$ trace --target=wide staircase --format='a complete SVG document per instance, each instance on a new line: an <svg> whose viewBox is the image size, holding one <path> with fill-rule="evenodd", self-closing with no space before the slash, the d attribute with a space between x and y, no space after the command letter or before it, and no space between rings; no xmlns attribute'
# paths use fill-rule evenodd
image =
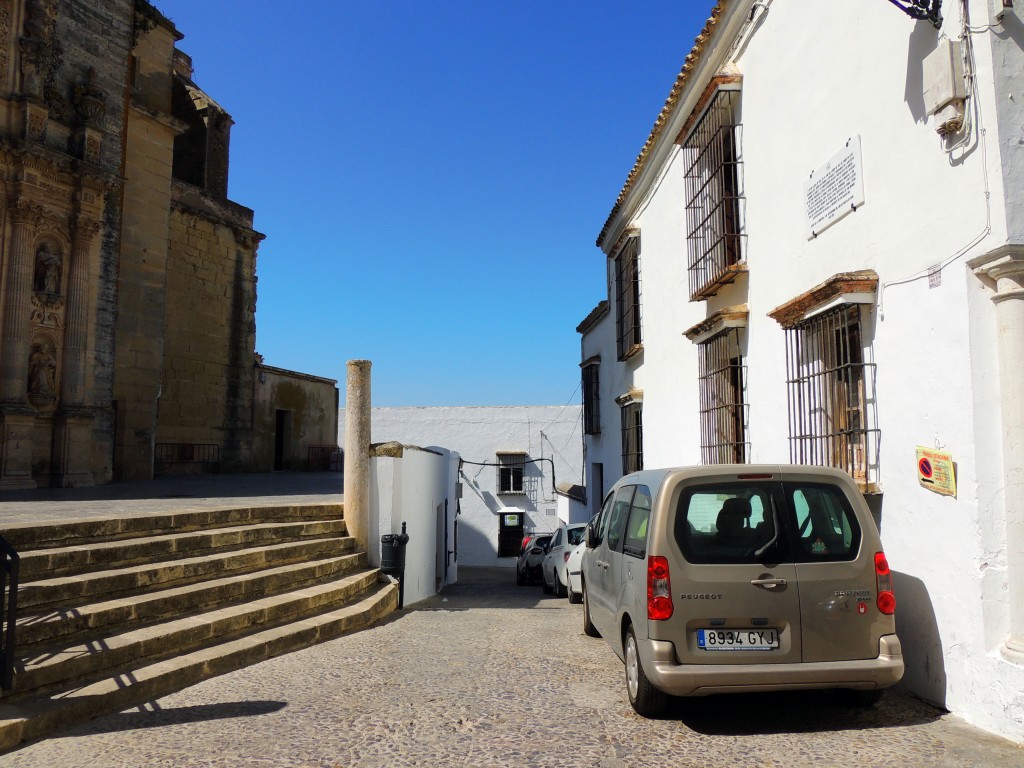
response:
<svg viewBox="0 0 1024 768"><path fill-rule="evenodd" d="M175 512L10 527L0 532L21 556L13 685L0 702L0 751L37 738L77 721L138 705L206 679L370 625L397 608L397 586L381 579L347 534L340 503Z"/></svg>

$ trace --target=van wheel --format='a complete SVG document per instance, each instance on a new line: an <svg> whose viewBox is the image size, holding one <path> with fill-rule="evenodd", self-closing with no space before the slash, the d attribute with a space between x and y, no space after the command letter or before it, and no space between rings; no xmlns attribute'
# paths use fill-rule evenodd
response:
<svg viewBox="0 0 1024 768"><path fill-rule="evenodd" d="M627 630L625 642L625 668L628 698L634 710L642 716L651 718L660 716L665 710L668 700L667 695L652 685L643 670L634 631L631 625Z"/></svg>
<svg viewBox="0 0 1024 768"><path fill-rule="evenodd" d="M523 586L527 584L527 577L525 573L521 570L517 568L516 581L517 585Z"/></svg>
<svg viewBox="0 0 1024 768"><path fill-rule="evenodd" d="M583 619L583 630L585 635L592 637L600 637L600 633L592 622L589 609L589 600L585 582L582 585Z"/></svg>
<svg viewBox="0 0 1024 768"><path fill-rule="evenodd" d="M568 590L568 600L570 604L578 604L582 602L582 596L580 593L572 591L570 586Z"/></svg>

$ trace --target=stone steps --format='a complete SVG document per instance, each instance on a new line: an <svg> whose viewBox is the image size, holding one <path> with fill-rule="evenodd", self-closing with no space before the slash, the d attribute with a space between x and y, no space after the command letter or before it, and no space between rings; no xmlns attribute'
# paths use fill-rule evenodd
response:
<svg viewBox="0 0 1024 768"><path fill-rule="evenodd" d="M366 565L366 556L347 535L340 504L195 510L104 519L91 518L37 526L19 525L0 532L22 553L14 685L0 701L0 749L7 749L83 719L147 701L207 678L365 626L397 608L398 589Z"/></svg>
<svg viewBox="0 0 1024 768"><path fill-rule="evenodd" d="M150 701L214 676L230 672L291 651L298 650L373 624L397 607L397 585L377 583L357 600L335 610L190 652L154 663L141 662L119 669L117 673L59 693L0 706L0 750L9 749L23 742L38 739L76 722Z"/></svg>

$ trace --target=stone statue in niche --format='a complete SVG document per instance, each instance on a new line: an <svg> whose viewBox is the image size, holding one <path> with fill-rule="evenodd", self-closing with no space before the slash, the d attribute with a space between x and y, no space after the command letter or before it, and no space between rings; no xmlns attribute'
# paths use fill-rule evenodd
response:
<svg viewBox="0 0 1024 768"><path fill-rule="evenodd" d="M55 382L56 360L49 342L43 341L34 346L29 361L29 375L28 390L30 395L55 396Z"/></svg>
<svg viewBox="0 0 1024 768"><path fill-rule="evenodd" d="M35 292L55 295L60 293L62 262L61 256L48 244L43 243L37 251L33 287Z"/></svg>

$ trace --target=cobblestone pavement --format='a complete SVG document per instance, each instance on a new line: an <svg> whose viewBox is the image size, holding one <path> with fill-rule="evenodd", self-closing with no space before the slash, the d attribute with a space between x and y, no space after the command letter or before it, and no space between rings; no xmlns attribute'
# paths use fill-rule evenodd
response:
<svg viewBox="0 0 1024 768"><path fill-rule="evenodd" d="M581 607L542 594L538 587L515 587L511 570L462 568L460 583L371 629L210 680L137 709L99 718L52 738L0 756L0 766L14 768L184 768L203 766L289 768L401 768L407 766L516 766L544 768L629 768L859 766L1021 768L1024 750L906 696L891 691L875 709L850 711L827 692L718 697L679 702L664 720L646 720L634 714L626 700L622 665L604 642L581 634Z"/></svg>

